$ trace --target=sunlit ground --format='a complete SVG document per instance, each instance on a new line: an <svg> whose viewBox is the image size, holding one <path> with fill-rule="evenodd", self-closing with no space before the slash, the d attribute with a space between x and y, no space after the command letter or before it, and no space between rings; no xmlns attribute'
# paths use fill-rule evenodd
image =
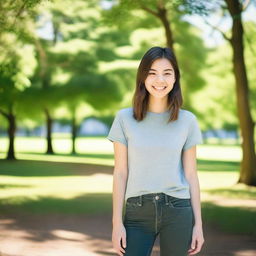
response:
<svg viewBox="0 0 256 256"><path fill-rule="evenodd" d="M15 211L23 210L35 213L43 208L45 213L49 212L74 213L94 213L111 212L112 173L114 161L112 143L103 137L79 138L76 144L78 155L69 155L71 144L69 138L54 138L53 147L57 155L44 155L46 148L46 141L41 138L20 138L16 138L16 157L22 161L0 161L0 168L1 179L0 184L0 211L9 212L15 207ZM256 203L256 188L236 183L239 176L239 162L241 158L241 148L237 145L197 145L198 172L201 190L202 209L203 215L211 221L220 218L219 223L224 225L232 216L237 217L234 211L243 215L245 219L241 223L245 233L256 232L250 230L251 221L255 221ZM4 158L8 139L0 138L0 158ZM234 217L235 226L239 229L239 221ZM100 203L100 208L95 205L95 200ZM232 230L234 225L229 226Z"/></svg>

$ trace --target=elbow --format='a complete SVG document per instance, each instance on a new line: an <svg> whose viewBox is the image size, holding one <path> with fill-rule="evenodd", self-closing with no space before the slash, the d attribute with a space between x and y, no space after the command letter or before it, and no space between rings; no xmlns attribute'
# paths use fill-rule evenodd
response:
<svg viewBox="0 0 256 256"><path fill-rule="evenodd" d="M127 180L128 174L128 170L124 169L120 170L121 169L114 169L114 176L119 178L122 179Z"/></svg>
<svg viewBox="0 0 256 256"><path fill-rule="evenodd" d="M189 174L185 174L185 177L189 184L193 183L197 178L197 177L196 173L193 173Z"/></svg>

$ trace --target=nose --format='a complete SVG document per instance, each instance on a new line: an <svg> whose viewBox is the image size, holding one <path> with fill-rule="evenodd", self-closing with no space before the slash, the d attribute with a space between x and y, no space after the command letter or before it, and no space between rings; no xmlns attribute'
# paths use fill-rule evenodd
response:
<svg viewBox="0 0 256 256"><path fill-rule="evenodd" d="M161 75L157 75L156 79L158 80L165 81L165 78Z"/></svg>

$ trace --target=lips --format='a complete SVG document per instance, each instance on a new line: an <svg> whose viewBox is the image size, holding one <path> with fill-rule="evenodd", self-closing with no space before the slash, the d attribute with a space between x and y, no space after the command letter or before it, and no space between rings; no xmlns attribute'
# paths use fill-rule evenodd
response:
<svg viewBox="0 0 256 256"><path fill-rule="evenodd" d="M168 87L166 86L152 86L155 90L160 91L162 91Z"/></svg>

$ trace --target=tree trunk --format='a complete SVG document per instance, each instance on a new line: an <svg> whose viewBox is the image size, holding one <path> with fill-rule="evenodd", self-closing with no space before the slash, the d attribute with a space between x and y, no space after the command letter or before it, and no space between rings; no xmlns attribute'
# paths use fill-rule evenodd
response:
<svg viewBox="0 0 256 256"><path fill-rule="evenodd" d="M240 176L238 182L250 185L256 186L256 160L254 140L254 123L250 112L249 99L249 95L248 82L244 58L243 33L243 26L241 18L242 7L238 0L226 0L227 6L233 21L232 28L232 33L231 44L233 52L233 67L235 78L236 90L237 104L238 116L241 130L242 140L242 160L241 165Z"/></svg>
<svg viewBox="0 0 256 256"><path fill-rule="evenodd" d="M173 34L170 26L170 22L168 19L167 14L167 10L163 2L161 1L157 1L157 10L150 9L147 5L145 5L141 4L141 9L142 9L158 18L162 23L165 30L166 40L166 46L172 49L174 53L173 43L174 44Z"/></svg>
<svg viewBox="0 0 256 256"><path fill-rule="evenodd" d="M47 128L47 149L46 154L54 154L54 153L52 145L52 119L48 110L49 109L45 109L46 118Z"/></svg>
<svg viewBox="0 0 256 256"><path fill-rule="evenodd" d="M14 160L16 159L15 154L15 149L14 144L15 140L16 122L16 118L12 111L12 107L11 106L9 113L2 110L0 110L0 113L7 119L8 123L8 127L7 131L9 140L9 143L7 155L6 159L9 160Z"/></svg>
<svg viewBox="0 0 256 256"><path fill-rule="evenodd" d="M41 44L40 40L35 40L35 44L38 54L39 61L40 67L39 77L41 78L42 85L42 89L46 89L49 88L50 84L50 76L51 76L48 69L48 65L47 54L42 45ZM46 117L47 138L47 149L46 154L54 154L53 148L52 145L52 119L51 117L48 109L46 105L44 109L44 110Z"/></svg>
<svg viewBox="0 0 256 256"><path fill-rule="evenodd" d="M167 47L171 48L174 53L173 43L174 44L173 34L171 29L170 26L170 22L167 17L167 11L165 7L159 7L158 12L158 16L161 21L163 25L165 30L166 40Z"/></svg>
<svg viewBox="0 0 256 256"><path fill-rule="evenodd" d="M77 134L77 127L76 122L75 113L73 113L72 118L72 154L76 154L76 150L75 145Z"/></svg>
<svg viewBox="0 0 256 256"><path fill-rule="evenodd" d="M16 159L15 155L14 146L15 135L16 127L16 123L15 116L11 111L8 115L8 123L9 121L8 127L9 145L7 157L6 159L10 160L14 160Z"/></svg>

